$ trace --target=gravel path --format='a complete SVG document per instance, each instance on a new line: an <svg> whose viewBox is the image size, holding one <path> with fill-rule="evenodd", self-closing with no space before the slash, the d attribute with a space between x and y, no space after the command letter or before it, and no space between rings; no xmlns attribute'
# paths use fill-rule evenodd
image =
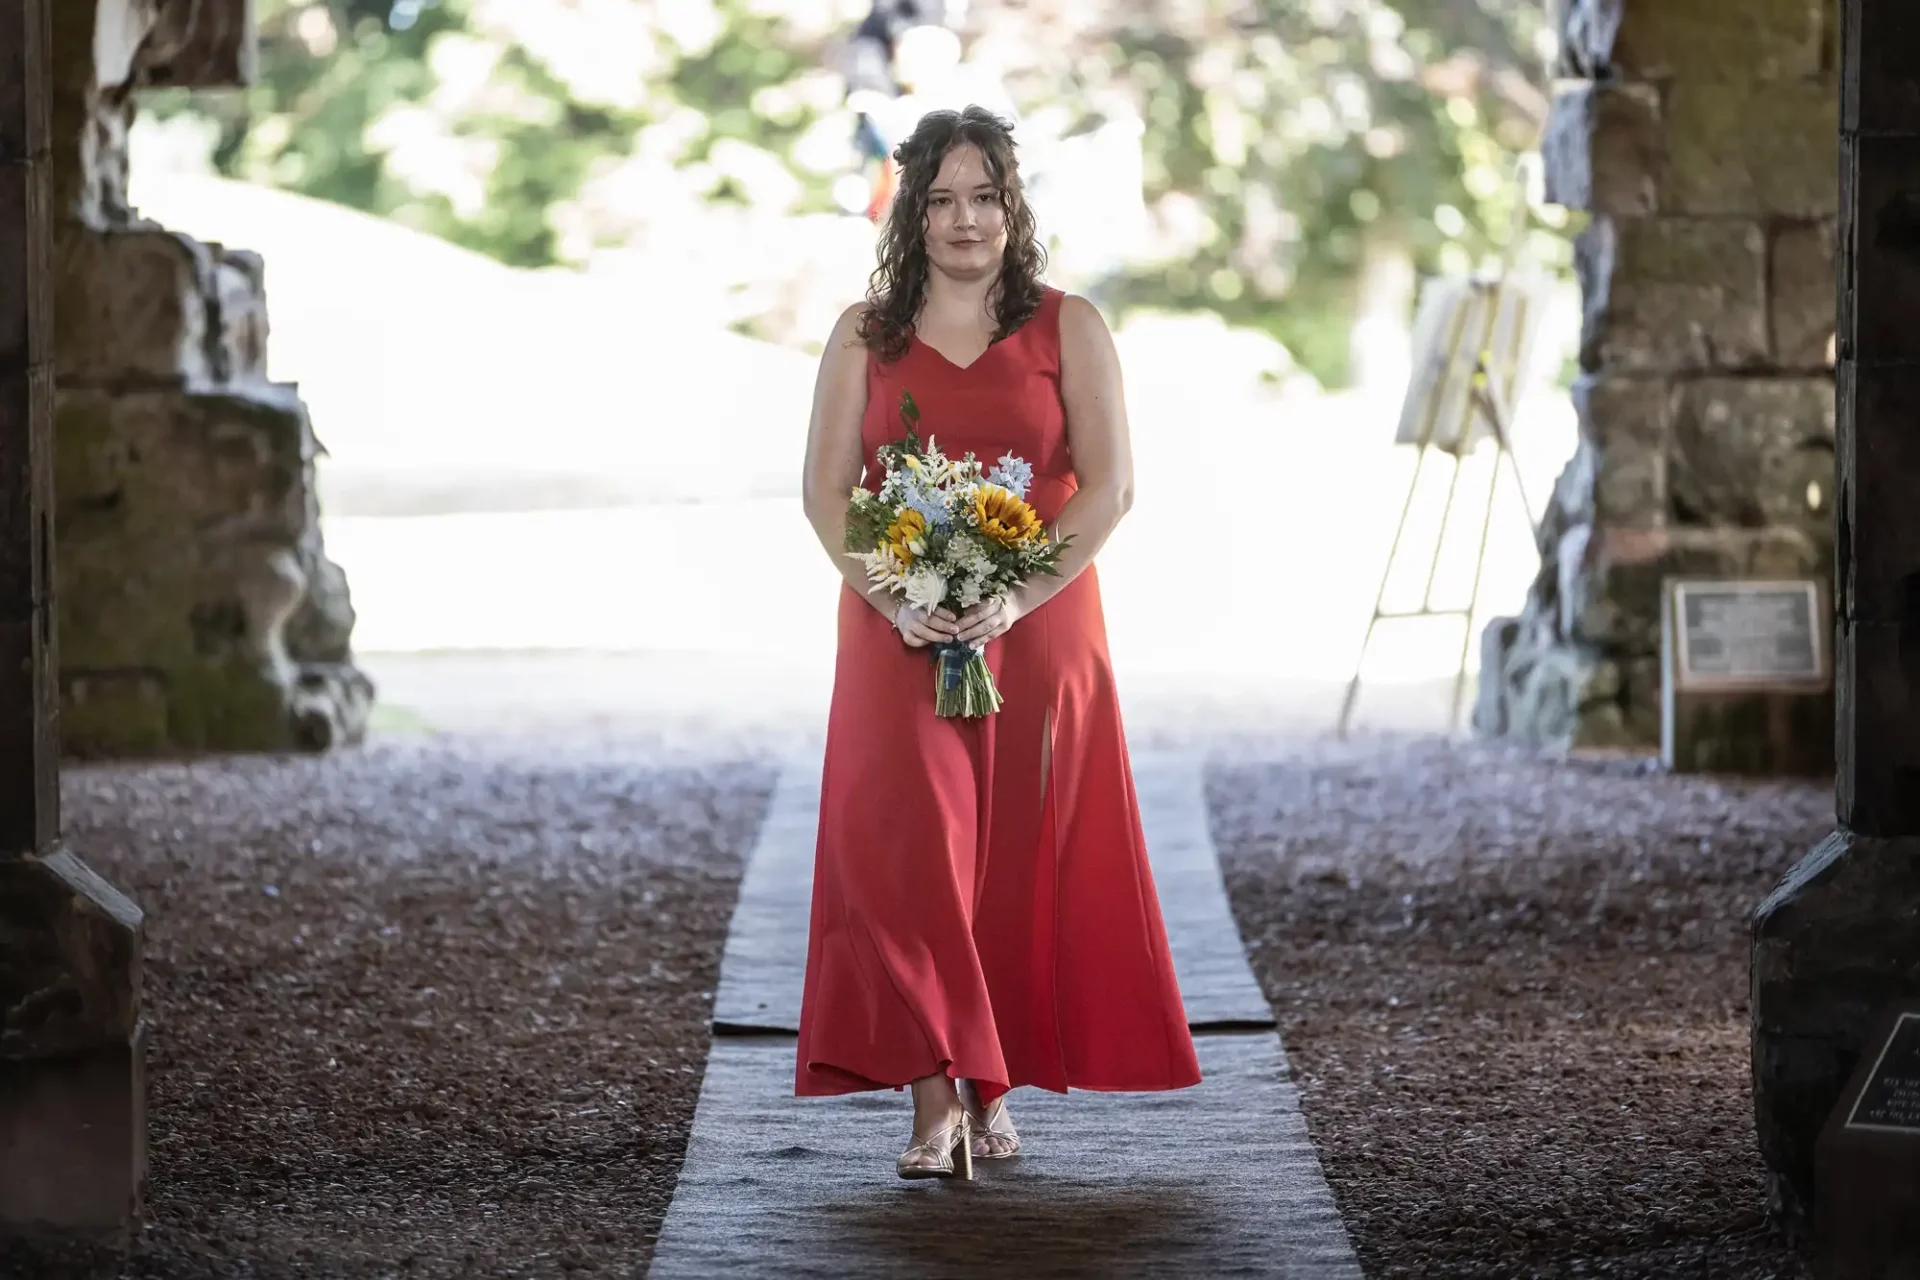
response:
<svg viewBox="0 0 1920 1280"><path fill-rule="evenodd" d="M552 746L468 733L321 758L78 768L65 776L68 838L85 859L148 908L152 1172L148 1229L125 1273L134 1277L627 1276L645 1264L670 1196L703 1068L717 964L742 865L768 801L773 769L724 747L557 738ZM1556 762L1489 745L1383 741L1285 751L1251 742L1208 777L1213 823L1242 935L1277 1013L1325 1170L1370 1277L1804 1277L1799 1261L1764 1230L1747 1079L1746 915L1785 867L1832 826L1830 788L1667 778L1628 760ZM51 1280L88 1271L47 1256L13 1256L0 1273Z"/></svg>
<svg viewBox="0 0 1920 1280"><path fill-rule="evenodd" d="M1636 759L1550 761L1493 745L1426 741L1316 748L1289 760L1214 768L1208 786L1228 887L1258 975L1274 1006L1335 1196L1369 1276L1802 1277L1802 1263L1763 1226L1762 1169L1754 1141L1749 1084L1747 915L1786 867L1833 826L1832 789L1808 784L1746 784L1658 775Z"/></svg>
<svg viewBox="0 0 1920 1280"><path fill-rule="evenodd" d="M718 960L744 856L766 805L773 771L753 763L673 763L652 750L452 738L313 759L240 759L185 765L77 768L65 776L68 839L85 860L147 909L152 1225L133 1257L132 1276L465 1276L630 1275L646 1261L672 1191L704 1065ZM53 1258L15 1258L13 1272L52 1279L73 1269Z"/></svg>

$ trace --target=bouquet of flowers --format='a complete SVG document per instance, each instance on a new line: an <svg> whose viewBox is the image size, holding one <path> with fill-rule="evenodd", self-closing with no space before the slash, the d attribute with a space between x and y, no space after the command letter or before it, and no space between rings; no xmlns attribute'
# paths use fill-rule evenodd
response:
<svg viewBox="0 0 1920 1280"><path fill-rule="evenodd" d="M917 431L920 414L910 394L903 393L900 411L906 437L876 451L885 475L877 493L858 487L853 490L846 525L846 552L863 564L874 591L885 589L903 595L907 603L930 611L943 606L957 613L983 603L1000 600L1037 573L1058 574L1058 559L1070 539L1053 540L1025 498L1032 480L1032 465L1008 453L987 469L970 453L957 461L944 456L930 437L922 446ZM945 717L978 717L996 712L1003 703L980 649L965 641L934 645L936 714Z"/></svg>

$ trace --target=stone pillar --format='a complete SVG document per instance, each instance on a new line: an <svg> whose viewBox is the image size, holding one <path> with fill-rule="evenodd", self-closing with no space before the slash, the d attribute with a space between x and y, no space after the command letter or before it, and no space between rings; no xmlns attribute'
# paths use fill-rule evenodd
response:
<svg viewBox="0 0 1920 1280"><path fill-rule="evenodd" d="M1887 1001L1920 996L1920 500L1920 159L1920 16L1908 0L1844 0L1839 235L1836 628L1838 723L1837 830L1794 868L1758 910L1753 924L1752 1005L1756 1120L1776 1211L1796 1230L1812 1222L1815 1142Z"/></svg>
<svg viewBox="0 0 1920 1280"><path fill-rule="evenodd" d="M55 447L64 746L75 755L323 748L360 739L373 693L349 652L353 613L345 579L322 547L312 465L320 447L294 387L267 379L265 273L259 256L196 240L140 218L126 200L126 141L134 91L145 83L197 87L231 84L252 64L248 0L61 0L55 11L53 160L57 370Z"/></svg>
<svg viewBox="0 0 1920 1280"><path fill-rule="evenodd" d="M1828 577L1833 520L1833 388L1831 360L1837 97L1831 0L1560 0L1563 80L1543 144L1549 200L1592 216L1575 243L1585 311L1576 393L1578 449L1556 486L1538 534L1541 568L1520 617L1494 620L1484 635L1476 730L1559 746L1658 746L1660 580L1668 575Z"/></svg>
<svg viewBox="0 0 1920 1280"><path fill-rule="evenodd" d="M142 919L139 909L58 845L58 712L52 584L54 366L49 224L49 0L15 0L0 6L0 1234L50 1233L124 1239L140 1212L146 1169L144 1026L141 1016Z"/></svg>

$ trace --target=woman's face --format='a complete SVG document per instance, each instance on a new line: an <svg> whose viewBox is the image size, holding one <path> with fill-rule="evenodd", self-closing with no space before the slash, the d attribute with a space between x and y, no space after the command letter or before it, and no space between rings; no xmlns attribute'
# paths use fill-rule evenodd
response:
<svg viewBox="0 0 1920 1280"><path fill-rule="evenodd" d="M980 150L969 143L952 148L944 157L928 193L925 241L930 262L945 275L962 278L975 278L998 273L1007 244L1007 217L998 187L991 178Z"/></svg>

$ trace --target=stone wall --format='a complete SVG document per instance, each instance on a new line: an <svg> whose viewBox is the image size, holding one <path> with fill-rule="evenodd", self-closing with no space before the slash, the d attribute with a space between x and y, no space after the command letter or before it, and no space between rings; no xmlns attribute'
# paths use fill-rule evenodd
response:
<svg viewBox="0 0 1920 1280"><path fill-rule="evenodd" d="M295 388L267 379L264 269L256 255L194 240L139 218L126 201L126 137L138 85L230 83L248 64L245 0L154 7L136 0L62 0L54 9L53 121L57 396L55 410L56 571L63 744L74 755L326 747L361 737L373 690L349 653L353 613L344 576L323 552L314 487L315 435ZM96 28L139 33L138 40L96 40Z"/></svg>
<svg viewBox="0 0 1920 1280"><path fill-rule="evenodd" d="M1592 215L1575 246L1585 310L1576 389L1579 443L1554 492L1537 536L1542 566L1520 617L1496 619L1484 634L1476 730L1560 746L1655 746L1659 739L1659 605L1665 575L1832 577L1834 244L1838 165L1837 4L1819 0L1559 0L1562 82L1543 144L1549 201Z"/></svg>

